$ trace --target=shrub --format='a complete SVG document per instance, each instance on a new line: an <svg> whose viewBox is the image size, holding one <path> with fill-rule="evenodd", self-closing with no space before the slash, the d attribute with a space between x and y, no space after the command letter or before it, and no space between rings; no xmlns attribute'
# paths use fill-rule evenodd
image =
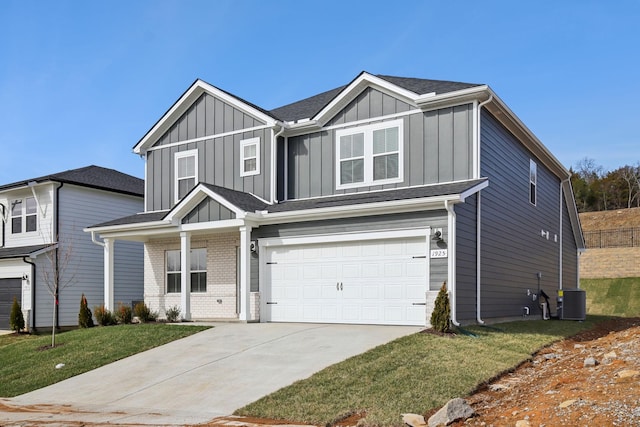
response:
<svg viewBox="0 0 640 427"><path fill-rule="evenodd" d="M80 306L80 310L78 316L78 323L79 327L84 328L89 328L94 326L92 315L92 313L88 306L87 300L84 294L82 294L81 299Z"/></svg>
<svg viewBox="0 0 640 427"><path fill-rule="evenodd" d="M166 312L166 317L168 322L177 322L179 319L180 314L181 310L178 306L174 305L174 306L169 308Z"/></svg>
<svg viewBox="0 0 640 427"><path fill-rule="evenodd" d="M147 305L143 302L138 302L134 307L134 312L135 316L139 319L139 321L143 323L157 320L157 313L151 311Z"/></svg>
<svg viewBox="0 0 640 427"><path fill-rule="evenodd" d="M438 332L445 333L450 331L450 305L446 282L444 282L435 300L435 306L431 316L431 324L433 329Z"/></svg>
<svg viewBox="0 0 640 427"><path fill-rule="evenodd" d="M99 325L104 326L108 326L117 324L115 317L111 312L111 311L105 308L104 305L94 306L94 313L97 321Z"/></svg>
<svg viewBox="0 0 640 427"><path fill-rule="evenodd" d="M11 310L10 317L10 326L11 330L13 330L18 333L25 327L25 323L23 315L20 304L18 302L16 297L14 297Z"/></svg>
<svg viewBox="0 0 640 427"><path fill-rule="evenodd" d="M132 322L133 315L131 307L129 305L118 303L118 306L115 315L117 322L123 324L131 324Z"/></svg>

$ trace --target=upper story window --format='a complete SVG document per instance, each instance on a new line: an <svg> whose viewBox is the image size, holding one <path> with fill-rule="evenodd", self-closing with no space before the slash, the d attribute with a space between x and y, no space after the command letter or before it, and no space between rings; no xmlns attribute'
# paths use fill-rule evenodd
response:
<svg viewBox="0 0 640 427"><path fill-rule="evenodd" d="M536 205L537 193L537 164L532 160L530 160L530 169L529 174L530 178L529 193L529 200L531 204Z"/></svg>
<svg viewBox="0 0 640 427"><path fill-rule="evenodd" d="M37 231L37 203L34 197L29 197L22 199L11 200L11 233L15 234L27 232L33 232Z"/></svg>
<svg viewBox="0 0 640 427"><path fill-rule="evenodd" d="M191 292L206 292L206 248L191 249L191 263L190 268ZM168 250L166 254L167 293L181 293L181 250Z"/></svg>
<svg viewBox="0 0 640 427"><path fill-rule="evenodd" d="M177 202L185 196L197 183L198 150L189 150L175 153L174 163L175 173L175 201Z"/></svg>
<svg viewBox="0 0 640 427"><path fill-rule="evenodd" d="M403 174L403 152L402 148L403 134L403 120L396 120L366 126L346 129L336 131L336 189L352 188L369 185L376 185L401 182Z"/></svg>
<svg viewBox="0 0 640 427"><path fill-rule="evenodd" d="M260 174L260 137L256 137L240 141L240 176L248 176Z"/></svg>

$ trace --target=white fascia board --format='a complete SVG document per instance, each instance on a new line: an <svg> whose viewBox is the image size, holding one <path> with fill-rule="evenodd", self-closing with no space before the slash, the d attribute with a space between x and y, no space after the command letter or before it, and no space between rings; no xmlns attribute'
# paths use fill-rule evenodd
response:
<svg viewBox="0 0 640 427"><path fill-rule="evenodd" d="M229 219L231 220L210 221L198 223L190 224L182 224L177 231L191 232L204 231L218 231L226 229L234 229L236 230L240 227L246 225L244 219Z"/></svg>
<svg viewBox="0 0 640 427"><path fill-rule="evenodd" d="M200 183L190 193L165 216L165 220L171 221L180 220L208 196L226 208L235 213L238 218L245 216L245 211L236 206L220 195L212 191Z"/></svg>
<svg viewBox="0 0 640 427"><path fill-rule="evenodd" d="M460 203L464 201L459 194L452 195L379 202L355 205L351 205L281 212L269 213L260 213L259 223L262 225L283 223L284 222L298 222L305 221L364 216L408 212L419 210L432 210L441 209L445 200L451 203Z"/></svg>
<svg viewBox="0 0 640 427"><path fill-rule="evenodd" d="M29 254L29 258L34 259L38 256L44 253L46 253L54 249L58 248L58 243L55 243L55 244L31 253Z"/></svg>
<svg viewBox="0 0 640 427"><path fill-rule="evenodd" d="M138 223L105 226L99 227L88 227L83 229L84 232L94 232L103 235L106 233L140 231L148 230L172 226L172 222L164 220L159 221L154 221Z"/></svg>
<svg viewBox="0 0 640 427"><path fill-rule="evenodd" d="M178 100L145 135L136 145L133 150L134 153L139 154L143 153L148 147L156 141L158 137L168 130L173 123L185 112L189 109L194 102L198 99L201 94L206 92L213 96L218 98L226 103L246 112L259 120L264 121L267 126L273 126L277 123L275 119L252 106L241 101L237 98L199 79L192 84L192 85Z"/></svg>
<svg viewBox="0 0 640 427"><path fill-rule="evenodd" d="M365 72L363 72L336 96L336 97L310 120L323 124L329 120L357 96L366 87L371 86L387 94L401 99L411 105L416 106L416 99L420 97L416 93L402 88L385 80Z"/></svg>
<svg viewBox="0 0 640 427"><path fill-rule="evenodd" d="M460 197L463 202L467 197L468 197L476 193L485 188L489 186L489 180L485 180L477 185L461 193L460 192Z"/></svg>
<svg viewBox="0 0 640 427"><path fill-rule="evenodd" d="M317 234L312 235L266 238L258 240L258 246L262 248L267 247L294 245L304 244L348 242L368 240L389 239L397 238L426 237L430 235L430 227L420 227L418 228L411 228L401 229L351 232L343 233Z"/></svg>
<svg viewBox="0 0 640 427"><path fill-rule="evenodd" d="M415 101L418 107L424 110L438 109L453 104L459 104L471 102L475 100L485 100L483 98L488 98L491 91L487 85L483 85L437 95L428 94L417 97Z"/></svg>

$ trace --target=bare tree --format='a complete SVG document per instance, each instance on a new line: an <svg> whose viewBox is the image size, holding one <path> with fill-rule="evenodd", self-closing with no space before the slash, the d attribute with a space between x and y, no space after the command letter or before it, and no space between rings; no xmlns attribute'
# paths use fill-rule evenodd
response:
<svg viewBox="0 0 640 427"><path fill-rule="evenodd" d="M55 335L58 324L59 297L61 292L66 288L72 285L75 281L76 270L71 265L73 250L72 242L69 240L60 241L59 236L56 236L57 245L55 249L47 252L45 254L49 268L43 269L42 276L42 281L47 291L53 299L52 322L52 336L51 347L55 347Z"/></svg>

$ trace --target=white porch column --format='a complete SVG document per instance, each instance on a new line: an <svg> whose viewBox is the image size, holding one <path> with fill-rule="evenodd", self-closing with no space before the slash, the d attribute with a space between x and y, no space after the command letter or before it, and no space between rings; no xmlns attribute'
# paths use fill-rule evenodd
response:
<svg viewBox="0 0 640 427"><path fill-rule="evenodd" d="M114 248L115 240L108 238L104 238L104 260L103 264L104 272L104 305L107 310L114 311Z"/></svg>
<svg viewBox="0 0 640 427"><path fill-rule="evenodd" d="M240 284L240 294L238 295L239 301L239 320L246 321L250 319L250 246L251 226L242 226L239 228L240 234L240 278L239 276Z"/></svg>
<svg viewBox="0 0 640 427"><path fill-rule="evenodd" d="M190 272L191 260L191 251L190 232L180 232L181 250L181 306L182 318L185 320L191 320L190 304L191 282Z"/></svg>

